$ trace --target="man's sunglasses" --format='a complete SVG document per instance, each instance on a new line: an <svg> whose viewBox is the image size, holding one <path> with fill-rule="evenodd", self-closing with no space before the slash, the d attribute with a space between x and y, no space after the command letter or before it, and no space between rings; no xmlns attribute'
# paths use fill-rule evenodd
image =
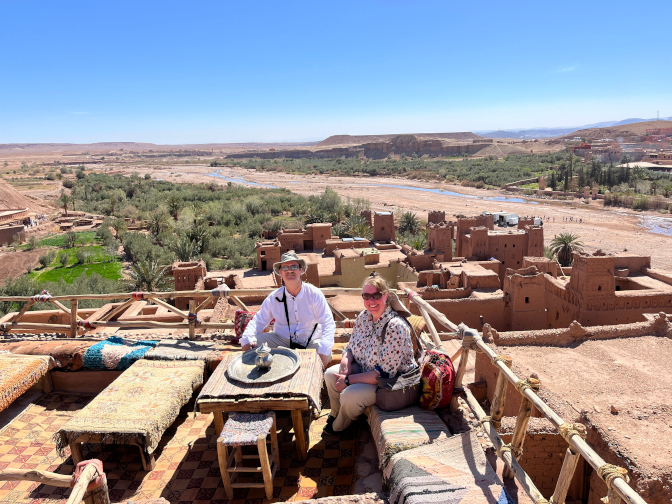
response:
<svg viewBox="0 0 672 504"><path fill-rule="evenodd" d="M299 265L285 265L281 266L282 271L296 271L301 268L300 267Z"/></svg>
<svg viewBox="0 0 672 504"><path fill-rule="evenodd" d="M371 299L378 300L380 300L384 294L380 292L375 292L377 293L370 294L366 293L362 293L362 298L367 301Z"/></svg>

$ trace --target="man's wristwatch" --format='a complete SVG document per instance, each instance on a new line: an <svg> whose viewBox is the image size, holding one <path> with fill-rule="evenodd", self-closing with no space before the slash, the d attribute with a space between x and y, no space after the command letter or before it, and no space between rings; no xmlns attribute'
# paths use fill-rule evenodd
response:
<svg viewBox="0 0 672 504"><path fill-rule="evenodd" d="M349 379L349 376L346 376L344 380L344 381L347 387L348 386L350 385Z"/></svg>

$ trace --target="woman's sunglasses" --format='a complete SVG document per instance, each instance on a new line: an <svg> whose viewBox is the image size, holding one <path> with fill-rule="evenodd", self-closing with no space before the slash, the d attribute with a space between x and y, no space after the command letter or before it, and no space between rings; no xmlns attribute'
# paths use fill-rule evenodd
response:
<svg viewBox="0 0 672 504"><path fill-rule="evenodd" d="M375 292L377 293L370 294L366 293L362 293L362 298L366 301L372 299L376 300L380 300L384 294L380 292Z"/></svg>

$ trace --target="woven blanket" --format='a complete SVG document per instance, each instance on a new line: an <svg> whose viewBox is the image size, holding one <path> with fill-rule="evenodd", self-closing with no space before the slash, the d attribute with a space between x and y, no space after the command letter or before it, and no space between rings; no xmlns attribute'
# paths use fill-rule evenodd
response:
<svg viewBox="0 0 672 504"><path fill-rule="evenodd" d="M486 460L482 449L473 430L433 444L402 452L393 456L384 471L383 479L387 483L390 493L389 504L423 504L428 503L459 504L513 504L513 500L503 486L501 481Z"/></svg>
<svg viewBox="0 0 672 504"><path fill-rule="evenodd" d="M2 345L2 348L16 354L50 356L55 359L57 367L63 368L74 371L83 367L83 359L87 349L96 343L89 341L66 340L60 339L59 340L43 341L32 340L12 342Z"/></svg>
<svg viewBox="0 0 672 504"><path fill-rule="evenodd" d="M230 413L228 418L217 442L229 446L233 446L256 445L259 436L267 437L270 432L273 422L273 417L267 413Z"/></svg>
<svg viewBox="0 0 672 504"><path fill-rule="evenodd" d="M418 406L409 407L398 411L388 412L381 410L373 405L368 414L368 420L373 438L376 442L381 467L385 468L391 456L398 452L438 441L450 437L451 435L446 425L436 412L423 409Z"/></svg>
<svg viewBox="0 0 672 504"><path fill-rule="evenodd" d="M123 371L127 369L135 362L143 357L149 350L157 345L158 341L138 341L112 336L106 340L95 344L88 348L84 356L84 367L96 370L114 370Z"/></svg>
<svg viewBox="0 0 672 504"><path fill-rule="evenodd" d="M11 353L2 353L0 356L0 411L5 409L15 400L33 385L41 379L55 364L53 359L48 356L35 356L15 355Z"/></svg>
<svg viewBox="0 0 672 504"><path fill-rule="evenodd" d="M185 340L160 340L156 346L144 354L144 359L155 360L203 360L208 362L219 358L222 351L217 351L215 342L201 342Z"/></svg>
<svg viewBox="0 0 672 504"><path fill-rule="evenodd" d="M101 435L101 444L113 443L124 444L135 442L148 454L152 453L157 446L163 433L176 419L180 410L190 399L194 390L203 383L204 361L159 361L139 360L123 373L85 407L74 415L54 436L59 455L63 456L65 448L81 436Z"/></svg>
<svg viewBox="0 0 672 504"><path fill-rule="evenodd" d="M198 400L205 399L239 398L269 396L286 397L290 396L307 397L314 408L319 412L321 408L320 396L322 387L324 374L321 361L316 351L312 350L296 350L300 355L302 362L296 373L289 377L271 384L248 384L231 380L230 382L226 375L226 371L231 361L239 354L233 353L225 355L221 362L198 396Z"/></svg>

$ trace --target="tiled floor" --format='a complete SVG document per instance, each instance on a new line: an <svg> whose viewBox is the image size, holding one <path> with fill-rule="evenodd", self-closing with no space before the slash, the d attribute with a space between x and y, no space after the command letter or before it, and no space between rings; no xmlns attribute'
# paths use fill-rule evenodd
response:
<svg viewBox="0 0 672 504"><path fill-rule="evenodd" d="M356 478L355 463L357 457L359 433L357 426L339 437L322 437L322 428L326 420L327 410L323 411L321 419L311 423L309 459L304 462L296 460L290 416L282 412L278 413L279 438L281 463L274 480L274 500L265 500L263 489L236 489L232 501L227 501L220 475L215 444L214 426L211 415L194 414L192 404L185 406L176 422L166 431L156 452L157 463L154 472L143 472L138 448L118 445L106 446L102 451L99 444L85 445L85 458L97 458L103 461L112 503L128 499L144 499L162 496L172 503L186 502L196 504L216 503L245 504L303 500L316 497L351 494ZM63 461L57 454L52 437L74 412L83 407L91 400L91 396L51 393L42 396L0 432L0 469L13 468L46 470L71 475L74 468L70 457ZM33 503L65 503L70 490L31 482L0 482L0 502Z"/></svg>

